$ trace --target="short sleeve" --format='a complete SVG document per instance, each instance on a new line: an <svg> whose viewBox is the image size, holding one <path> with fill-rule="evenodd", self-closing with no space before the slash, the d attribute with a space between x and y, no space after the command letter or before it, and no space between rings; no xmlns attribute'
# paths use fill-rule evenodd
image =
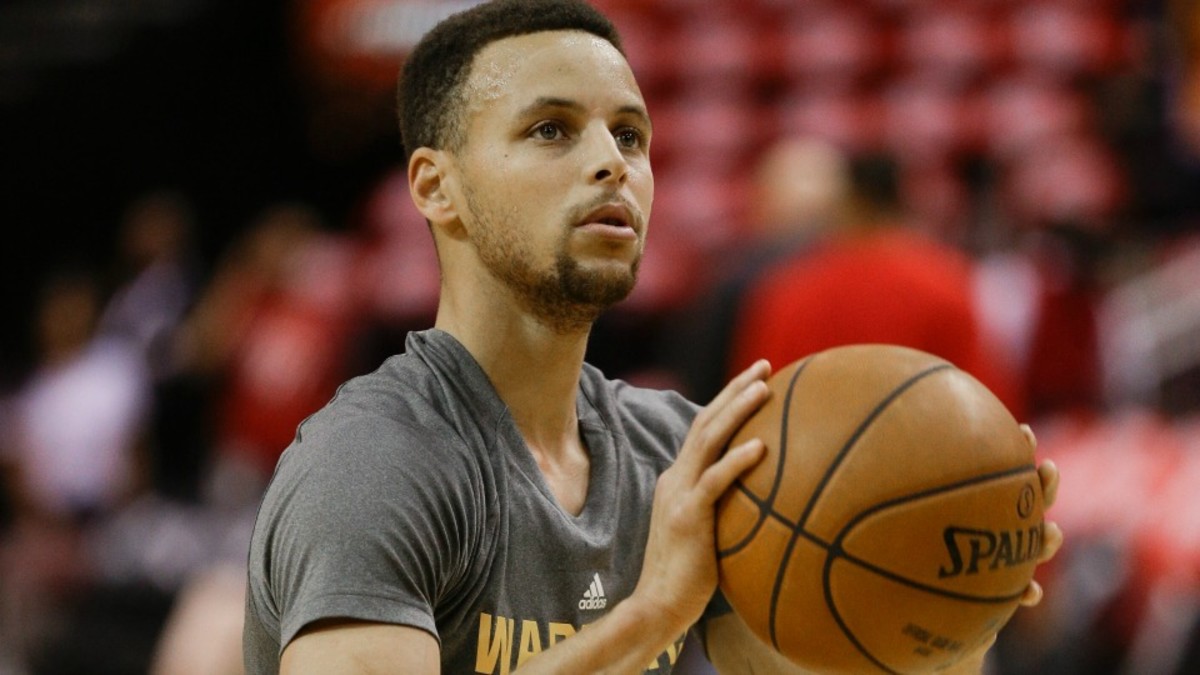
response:
<svg viewBox="0 0 1200 675"><path fill-rule="evenodd" d="M321 619L340 618L407 625L423 629L440 639L434 620L437 606L470 572L471 561L478 559L480 503L472 487L479 484L452 436L376 418L355 418L303 436L283 457L261 511L251 555L251 593L263 594L259 606L275 606L281 650L305 625ZM253 578L255 567L264 570L264 582L256 589Z"/></svg>

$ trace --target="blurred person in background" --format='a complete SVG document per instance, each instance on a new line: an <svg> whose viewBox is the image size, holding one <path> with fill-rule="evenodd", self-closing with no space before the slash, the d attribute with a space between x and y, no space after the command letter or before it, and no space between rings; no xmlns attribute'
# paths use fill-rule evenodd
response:
<svg viewBox="0 0 1200 675"><path fill-rule="evenodd" d="M672 364L687 395L696 400L708 400L718 392L728 377L733 337L747 290L778 263L803 252L806 246L835 224L846 198L849 182L848 157L834 145L816 138L788 137L779 140L766 151L756 167L754 188L753 211L744 239L720 261L715 283L684 311L680 322L671 322L666 330L668 337L662 342L671 346L664 359Z"/></svg>
<svg viewBox="0 0 1200 675"><path fill-rule="evenodd" d="M103 301L101 289L93 274L71 271L52 275L40 290L34 328L38 364L29 379L15 394L3 440L6 487L13 500L13 526L0 547L0 643L20 658L35 662L55 659L53 636L69 622L69 604L94 581L94 572L83 538L90 527L125 504L145 483L138 452L150 403L148 371L137 349L125 340L95 332Z"/></svg>
<svg viewBox="0 0 1200 675"><path fill-rule="evenodd" d="M344 239L325 233L322 219L310 206L300 203L277 203L264 208L241 238L229 248L186 323L180 340L180 360L187 375L210 390L208 420L212 428L212 453L206 465L216 483L208 486L219 491L229 488L228 498L255 500L299 422L326 402L346 374L358 318L352 295L351 251Z"/></svg>
<svg viewBox="0 0 1200 675"><path fill-rule="evenodd" d="M257 500L282 447L290 440L299 421L326 402L345 375L358 317L351 287L353 251L348 240L328 234L316 210L302 202L282 202L266 205L250 223L245 233L225 250L214 273L170 342L169 368L158 388L155 434L158 468L154 490L101 524L90 541L98 573L109 589L138 588L169 600L169 610L152 629L138 635L152 640L138 669L163 675L237 673L241 670L240 644L246 555Z"/></svg>
<svg viewBox="0 0 1200 675"><path fill-rule="evenodd" d="M96 539L100 567L111 581L146 583L170 595L172 602L147 664L150 672L160 675L240 673L240 643L245 592L245 553L259 497L282 448L291 440L300 421L326 402L349 369L360 317L351 273L356 251L349 240L326 232L321 216L305 202L280 202L267 205L225 251L174 340L171 372L160 389L169 393L158 401L168 409L158 425L163 464L173 468L161 475L158 497L145 499L106 523ZM176 455L184 448L193 448L184 459Z"/></svg>
<svg viewBox="0 0 1200 675"><path fill-rule="evenodd" d="M1123 199L1122 178L1115 157L1103 142L1082 136L1066 135L1029 141L1014 158L998 168L994 188L999 199L999 212L1008 224L1008 241L981 255L976 266L975 285L976 307L997 364L1010 373L1033 419L1065 415L1094 416L1102 411L1104 402L1098 312L1112 281L1105 278L1105 267L1112 264L1113 234Z"/></svg>
<svg viewBox="0 0 1200 675"><path fill-rule="evenodd" d="M195 249L195 215L189 198L180 192L161 190L140 194L126 207L116 236L115 289L100 315L99 332L124 339L143 356L153 387L153 399L146 457L151 490L161 496L190 502L195 497L194 478L200 472L208 436L195 418L201 394L190 389L188 379L179 377L178 343L180 329L200 289L199 257Z"/></svg>
<svg viewBox="0 0 1200 675"><path fill-rule="evenodd" d="M143 194L127 207L117 237L117 287L104 307L99 323L99 332L126 338L143 353L156 382L169 374L172 369L172 348L175 332L192 303L198 284L195 254L193 250L194 216L189 202L182 194L166 191Z"/></svg>
<svg viewBox="0 0 1200 675"><path fill-rule="evenodd" d="M1103 237L1076 224L1063 223L1027 232L1014 250L993 252L978 260L975 287L976 308L995 364L1005 369L1034 420L1062 415L1096 416L1104 407L1103 370L1099 352L1098 310L1105 292L1100 276L1105 244Z"/></svg>
<svg viewBox="0 0 1200 675"><path fill-rule="evenodd" d="M83 523L115 507L139 484L135 451L149 404L146 367L137 350L122 338L95 332L102 304L101 289L93 274L69 272L52 276L40 293L35 325L38 366L15 397L10 440L13 466L11 493L16 496L17 512L35 521Z"/></svg>
<svg viewBox="0 0 1200 675"><path fill-rule="evenodd" d="M972 261L961 252L922 234L905 220L899 191L896 161L888 156L871 154L851 158L846 196L820 236L813 237L803 252L778 265L751 285L734 327L733 345L727 372L735 372L758 357L784 365L821 350L854 343L890 343L919 349L945 358L984 383L1003 400L1018 419L1024 414L1024 403L1016 397L1004 373L995 369L985 348L972 299Z"/></svg>

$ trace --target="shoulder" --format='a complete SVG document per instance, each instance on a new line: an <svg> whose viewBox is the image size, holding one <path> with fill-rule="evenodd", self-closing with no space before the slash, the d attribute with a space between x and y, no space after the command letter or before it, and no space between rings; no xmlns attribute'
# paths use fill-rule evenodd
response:
<svg viewBox="0 0 1200 675"><path fill-rule="evenodd" d="M336 513L343 513L349 518L362 518L370 514L384 515L398 507L412 508L468 510L488 500L478 489L488 465L482 449L464 441L429 377L402 356L388 360L377 372L348 381L329 404L302 423L294 440L281 457L263 504L263 512L325 511L325 519L337 528Z"/></svg>
<svg viewBox="0 0 1200 675"><path fill-rule="evenodd" d="M397 453L423 452L453 444L453 434L445 433L450 425L444 406L439 405L431 376L402 354L390 359L375 372L345 382L329 403L302 423L292 444L285 453L280 468L289 462L330 460L340 464L349 459L386 462Z"/></svg>
<svg viewBox="0 0 1200 675"><path fill-rule="evenodd" d="M336 579L335 569L396 567L399 561L419 561L416 570L450 569L457 560L474 552L482 539L490 498L485 488L486 457L456 434L432 402L423 399L415 384L400 385L377 373L348 383L330 404L306 420L278 464L258 511L250 562L270 579L278 597L293 597L303 578Z"/></svg>

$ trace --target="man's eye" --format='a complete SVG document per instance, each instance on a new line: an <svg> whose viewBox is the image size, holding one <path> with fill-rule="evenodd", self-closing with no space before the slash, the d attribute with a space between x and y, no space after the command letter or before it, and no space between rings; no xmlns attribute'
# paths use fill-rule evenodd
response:
<svg viewBox="0 0 1200 675"><path fill-rule="evenodd" d="M617 131L615 137L620 145L627 148L636 148L641 146L643 136L638 130L631 128L625 128Z"/></svg>
<svg viewBox="0 0 1200 675"><path fill-rule="evenodd" d="M555 122L543 122L534 128L534 135L538 138L544 140L557 140L561 138L565 135L561 126Z"/></svg>

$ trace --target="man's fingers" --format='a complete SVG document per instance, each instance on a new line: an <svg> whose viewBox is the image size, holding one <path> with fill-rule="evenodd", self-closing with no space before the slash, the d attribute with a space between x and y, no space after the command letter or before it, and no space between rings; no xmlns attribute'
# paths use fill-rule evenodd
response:
<svg viewBox="0 0 1200 675"><path fill-rule="evenodd" d="M753 382L765 380L770 375L771 369L769 362L764 359L760 359L737 375L717 394L706 408L706 410L717 411L724 408L743 390Z"/></svg>
<svg viewBox="0 0 1200 675"><path fill-rule="evenodd" d="M1022 423L1018 426L1032 449L1036 450L1037 446L1037 439L1030 425Z"/></svg>
<svg viewBox="0 0 1200 675"><path fill-rule="evenodd" d="M1038 474L1042 489L1044 508L1048 509L1056 502L1059 485L1059 473L1054 461L1046 459L1038 464ZM1039 564L1046 562L1056 555L1063 543L1063 532L1056 522L1045 522L1042 546L1038 559ZM1032 579L1019 601L1022 606L1031 607L1040 603L1044 594L1044 590L1039 582ZM1037 439L1031 427L1023 423L1020 428L1031 448L1037 450Z"/></svg>
<svg viewBox="0 0 1200 675"><path fill-rule="evenodd" d="M1056 522L1046 522L1044 527L1043 544L1038 559L1039 564L1049 561L1057 554L1063 543L1064 537L1062 530Z"/></svg>
<svg viewBox="0 0 1200 675"><path fill-rule="evenodd" d="M699 499L708 504L715 503L732 485L737 478L761 460L765 453L765 445L760 439L754 438L732 447L716 462L702 474L697 486L700 491Z"/></svg>
<svg viewBox="0 0 1200 675"><path fill-rule="evenodd" d="M1020 605L1030 607L1039 604L1043 596L1043 590L1040 584L1035 580L1031 580L1019 601Z"/></svg>
<svg viewBox="0 0 1200 675"><path fill-rule="evenodd" d="M699 413L677 458L676 465L696 478L719 457L736 431L768 399L770 391L765 382L770 373L769 364L765 361L759 361L733 379L711 404Z"/></svg>
<svg viewBox="0 0 1200 675"><path fill-rule="evenodd" d="M1043 497L1045 508L1049 508L1056 502L1060 479L1058 468L1052 460L1046 459L1039 464L1038 469L1038 473L1042 486Z"/></svg>
<svg viewBox="0 0 1200 675"><path fill-rule="evenodd" d="M1047 459L1039 463L1038 471L1041 482L1046 509L1052 506L1057 497L1059 475L1057 467L1052 460ZM1038 443L1036 436L1029 424L1020 424L1019 427L1031 449L1036 450Z"/></svg>
<svg viewBox="0 0 1200 675"><path fill-rule="evenodd" d="M1038 564L1044 563L1055 556L1063 543L1063 532L1056 522L1047 522L1044 527L1043 544L1038 560ZM1019 601L1021 605L1029 607L1039 604L1042 599L1044 592L1042 587L1036 580L1032 580Z"/></svg>

